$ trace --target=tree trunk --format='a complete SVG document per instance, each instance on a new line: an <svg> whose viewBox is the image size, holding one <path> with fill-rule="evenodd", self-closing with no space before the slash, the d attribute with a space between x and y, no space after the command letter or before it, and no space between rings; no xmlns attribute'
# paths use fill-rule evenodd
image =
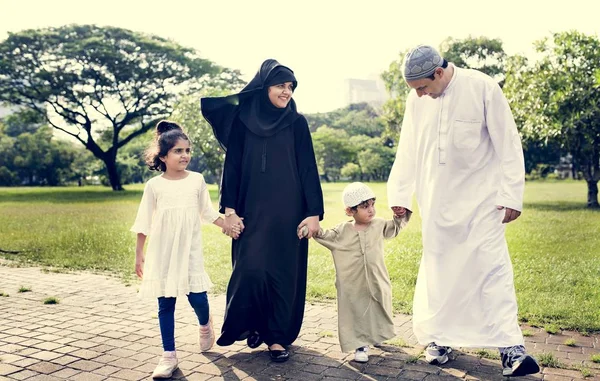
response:
<svg viewBox="0 0 600 381"><path fill-rule="evenodd" d="M588 200L587 204L588 208L600 208L600 206L598 200L598 186L597 181L591 180L586 180L588 187Z"/></svg>
<svg viewBox="0 0 600 381"><path fill-rule="evenodd" d="M117 169L116 161L116 157L108 156L103 160L105 164L111 186L114 191L120 191L124 190L122 186L120 176Z"/></svg>

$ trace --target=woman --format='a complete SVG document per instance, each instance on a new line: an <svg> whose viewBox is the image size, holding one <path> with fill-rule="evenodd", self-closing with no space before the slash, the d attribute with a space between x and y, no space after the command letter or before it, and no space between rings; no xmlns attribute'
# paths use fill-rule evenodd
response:
<svg viewBox="0 0 600 381"><path fill-rule="evenodd" d="M308 240L298 240L297 229L307 226L310 238L320 229L319 222L323 216L323 198L310 133L306 119L298 113L292 96L297 84L293 71L271 59L265 61L256 75L240 93L223 98L202 98L201 103L203 115L211 125L217 139L226 151L225 163L221 187L220 210L225 216L228 232L233 236L243 230L238 239L232 241L232 253L233 271L228 286L225 319L217 345L226 346L245 338L250 348L256 348L263 342L267 343L272 361L283 362L289 358L287 347L297 338L303 319L306 285Z"/></svg>

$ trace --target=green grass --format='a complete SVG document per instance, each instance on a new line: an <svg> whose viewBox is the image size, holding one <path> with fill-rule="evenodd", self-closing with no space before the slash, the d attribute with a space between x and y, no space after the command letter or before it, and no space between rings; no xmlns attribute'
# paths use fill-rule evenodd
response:
<svg viewBox="0 0 600 381"><path fill-rule="evenodd" d="M595 354L590 356L590 360L595 363L600 363L600 354Z"/></svg>
<svg viewBox="0 0 600 381"><path fill-rule="evenodd" d="M59 299L55 297L47 297L43 302L43 304L48 305L59 304Z"/></svg>
<svg viewBox="0 0 600 381"><path fill-rule="evenodd" d="M507 226L507 238L514 268L516 290L519 303L520 320L534 326L554 325L559 329L576 329L582 331L600 331L600 295L597 291L600 287L600 234L600 213L585 208L587 188L585 183L572 181L556 182L527 182L524 213L517 221ZM135 217L144 185L134 185L124 192L114 192L105 187L33 188L0 188L0 249L18 251L22 253L0 255L19 264L50 267L55 271L88 270L113 273L136 286L133 272L134 262L135 235L129 231ZM418 268L422 252L420 218L416 212L410 224L396 239L387 241L385 248L386 262L392 280L395 311L410 313ZM204 225L203 230L205 261L207 270L215 284L214 292L224 292L231 271L230 254L230 241L215 225ZM309 300L335 300L335 268L329 250L311 241L310 247L307 296ZM346 220L340 200L345 183L323 183L326 213L321 225L326 228ZM390 219L384 183L371 183L377 196L378 216ZM212 201L217 202L217 187L210 185Z"/></svg>
<svg viewBox="0 0 600 381"><path fill-rule="evenodd" d="M556 358L555 358L553 353L546 353L546 352L540 354L536 356L538 361L541 366L553 368L564 368L565 366Z"/></svg>
<svg viewBox="0 0 600 381"><path fill-rule="evenodd" d="M0 291L0 297L9 297L9 294L6 293L2 291Z"/></svg>
<svg viewBox="0 0 600 381"><path fill-rule="evenodd" d="M330 337L335 337L335 333L331 331L326 331L328 330L319 332L319 337L323 338Z"/></svg>
<svg viewBox="0 0 600 381"><path fill-rule="evenodd" d="M384 341L384 344L390 345L392 346L404 348L408 348L413 347L406 343L406 341L399 337L395 337L395 338L388 340Z"/></svg>
<svg viewBox="0 0 600 381"><path fill-rule="evenodd" d="M576 340L572 338L570 338L565 340L564 345L571 347L575 347L576 345Z"/></svg>
<svg viewBox="0 0 600 381"><path fill-rule="evenodd" d="M20 287L18 290L19 294L20 293L30 292L32 290L31 287L21 286Z"/></svg>
<svg viewBox="0 0 600 381"><path fill-rule="evenodd" d="M534 332L532 330L526 329L522 331L523 336L525 337L529 337L534 335Z"/></svg>
<svg viewBox="0 0 600 381"><path fill-rule="evenodd" d="M547 333L554 334L558 333L560 331L560 327L558 325L554 324L546 324L544 327L544 329Z"/></svg>
<svg viewBox="0 0 600 381"><path fill-rule="evenodd" d="M480 358L482 358L494 360L498 360L501 358L499 353L497 351L485 349L481 349L475 352L475 354Z"/></svg>
<svg viewBox="0 0 600 381"><path fill-rule="evenodd" d="M589 370L591 369L585 368L581 368L580 371L583 377L585 378L592 377L593 375L593 373Z"/></svg>

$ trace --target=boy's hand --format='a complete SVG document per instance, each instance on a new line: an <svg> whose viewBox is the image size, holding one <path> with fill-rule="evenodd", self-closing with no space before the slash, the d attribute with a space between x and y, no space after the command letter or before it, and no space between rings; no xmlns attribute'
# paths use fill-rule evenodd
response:
<svg viewBox="0 0 600 381"><path fill-rule="evenodd" d="M497 209L500 210L505 209L505 215L502 221L503 224L508 223L517 219L521 214L521 212L517 210L502 206L497 206Z"/></svg>
<svg viewBox="0 0 600 381"><path fill-rule="evenodd" d="M398 206L393 206L391 208L394 214L394 217L399 218L405 215L408 210L406 208Z"/></svg>
<svg viewBox="0 0 600 381"><path fill-rule="evenodd" d="M300 239L305 238L308 234L309 231L306 225L305 226L299 227L297 232L299 240Z"/></svg>

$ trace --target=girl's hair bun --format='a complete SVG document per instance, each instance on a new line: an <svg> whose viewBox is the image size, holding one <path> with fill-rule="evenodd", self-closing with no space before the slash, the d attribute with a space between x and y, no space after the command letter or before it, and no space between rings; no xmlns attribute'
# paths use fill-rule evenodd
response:
<svg viewBox="0 0 600 381"><path fill-rule="evenodd" d="M159 135L172 130L182 130L182 129L177 123L166 120L162 120L157 123L156 128L156 134Z"/></svg>

